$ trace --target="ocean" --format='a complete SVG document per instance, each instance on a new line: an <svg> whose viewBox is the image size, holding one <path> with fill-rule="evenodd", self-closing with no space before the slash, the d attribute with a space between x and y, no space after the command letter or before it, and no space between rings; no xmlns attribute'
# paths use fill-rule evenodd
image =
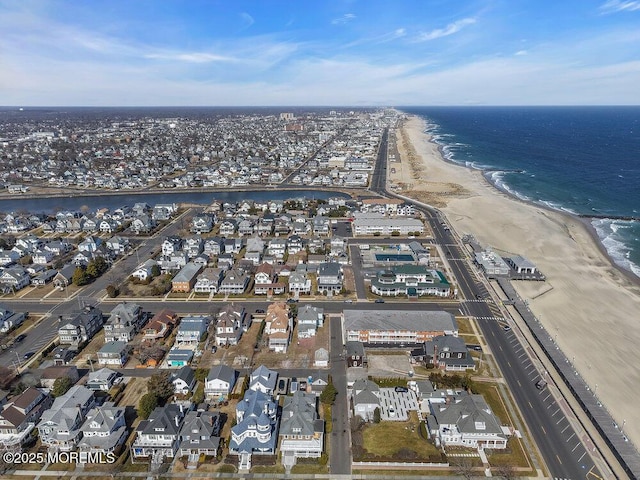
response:
<svg viewBox="0 0 640 480"><path fill-rule="evenodd" d="M427 121L427 131L440 146L447 160L484 172L486 178L496 186L524 200L569 213L595 218L590 219L602 243L616 264L640 277L640 169L640 107L412 107L400 108L404 112L421 116Z"/></svg>

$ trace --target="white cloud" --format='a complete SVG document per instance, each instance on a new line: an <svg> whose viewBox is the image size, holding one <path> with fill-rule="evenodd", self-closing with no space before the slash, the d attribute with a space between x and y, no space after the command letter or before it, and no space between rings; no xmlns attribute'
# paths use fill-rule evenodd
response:
<svg viewBox="0 0 640 480"><path fill-rule="evenodd" d="M528 55L528 51L526 50L520 50L515 53L515 56L524 56Z"/></svg>
<svg viewBox="0 0 640 480"><path fill-rule="evenodd" d="M419 35L415 40L417 42L429 41L454 34L458 32L465 27L476 23L476 18L465 18L449 24L444 28L439 29L435 29L429 32L424 32Z"/></svg>
<svg viewBox="0 0 640 480"><path fill-rule="evenodd" d="M153 53L145 54L143 58L153 59L175 61L190 63L200 63L223 62L229 62L236 61L236 59L204 52L194 52L190 53L186 52L167 52L163 53Z"/></svg>
<svg viewBox="0 0 640 480"><path fill-rule="evenodd" d="M351 13L346 13L348 14L345 14L340 17L333 19L331 22L332 25L343 25L348 23L356 18L356 15Z"/></svg>
<svg viewBox="0 0 640 480"><path fill-rule="evenodd" d="M600 9L604 14L620 12L625 11L635 11L640 10L640 1L632 0L609 0L602 5L601 5Z"/></svg>
<svg viewBox="0 0 640 480"><path fill-rule="evenodd" d="M255 22L254 18L249 14L245 12L241 12L240 15L245 24L245 28L247 28L254 24Z"/></svg>

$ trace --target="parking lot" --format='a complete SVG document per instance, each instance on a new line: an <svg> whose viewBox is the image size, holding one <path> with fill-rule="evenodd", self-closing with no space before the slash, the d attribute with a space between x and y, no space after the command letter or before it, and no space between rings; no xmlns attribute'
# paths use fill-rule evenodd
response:
<svg viewBox="0 0 640 480"><path fill-rule="evenodd" d="M417 411L418 407L416 394L411 390L404 392L398 392L393 388L381 388L379 397L381 406L381 420L386 421L408 421L410 410Z"/></svg>

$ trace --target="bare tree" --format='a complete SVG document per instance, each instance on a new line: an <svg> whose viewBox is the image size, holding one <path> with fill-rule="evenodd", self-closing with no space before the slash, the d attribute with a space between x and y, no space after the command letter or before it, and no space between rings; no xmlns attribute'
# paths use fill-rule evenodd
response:
<svg viewBox="0 0 640 480"><path fill-rule="evenodd" d="M496 477L501 477L505 480L512 480L516 477L516 473L515 468L512 464L506 464L502 465L498 465L492 468L492 469Z"/></svg>
<svg viewBox="0 0 640 480"><path fill-rule="evenodd" d="M474 463L473 458L469 457L452 457L449 462L452 469L455 474L464 478L468 480L474 477Z"/></svg>

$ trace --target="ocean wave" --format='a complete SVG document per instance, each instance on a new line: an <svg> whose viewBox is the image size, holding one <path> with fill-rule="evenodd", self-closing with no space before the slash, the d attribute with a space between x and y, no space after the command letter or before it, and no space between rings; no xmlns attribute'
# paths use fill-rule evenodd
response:
<svg viewBox="0 0 640 480"><path fill-rule="evenodd" d="M493 171L488 171L485 175L489 180L496 188L520 199L527 202L531 202L531 198L519 192L511 187L505 182L504 177L509 172L498 170Z"/></svg>
<svg viewBox="0 0 640 480"><path fill-rule="evenodd" d="M606 250L611 258L616 264L640 277L640 266L630 260L631 250L625 242L624 237L620 234L620 230L625 230L633 227L633 222L627 221L608 219L594 219L591 223Z"/></svg>

